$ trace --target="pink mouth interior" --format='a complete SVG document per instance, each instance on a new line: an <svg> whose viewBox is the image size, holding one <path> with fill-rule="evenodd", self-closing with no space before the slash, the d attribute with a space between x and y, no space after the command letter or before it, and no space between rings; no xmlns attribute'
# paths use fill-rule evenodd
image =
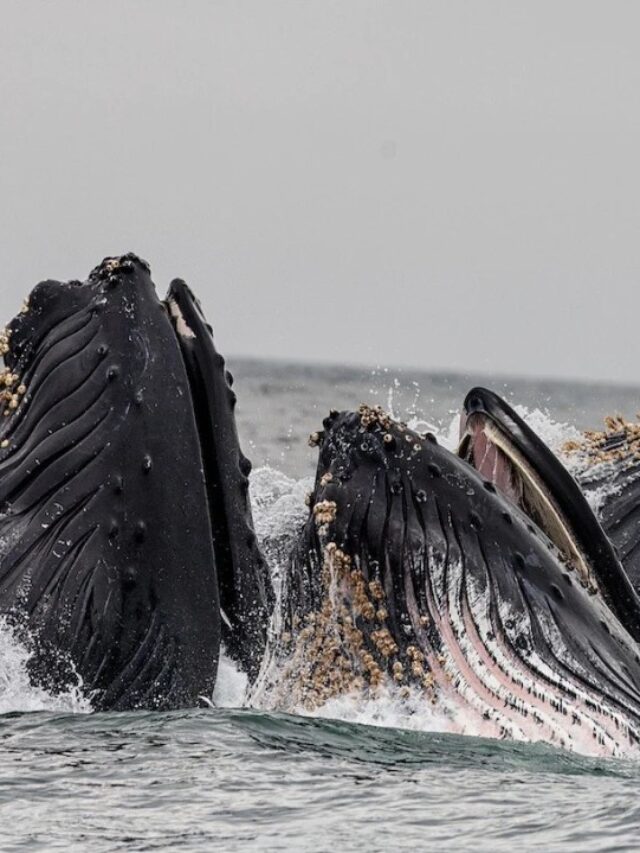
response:
<svg viewBox="0 0 640 853"><path fill-rule="evenodd" d="M468 444L464 455L467 461L474 466L481 476L495 485L498 490L517 505L521 505L522 499L522 487L519 479L516 474L512 463L502 450L492 443L485 432L486 419L484 415L475 413L466 420L462 419L462 428L468 433Z"/></svg>

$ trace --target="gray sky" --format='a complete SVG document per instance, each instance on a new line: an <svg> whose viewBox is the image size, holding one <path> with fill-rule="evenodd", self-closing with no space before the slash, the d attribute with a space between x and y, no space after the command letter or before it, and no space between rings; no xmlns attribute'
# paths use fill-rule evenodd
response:
<svg viewBox="0 0 640 853"><path fill-rule="evenodd" d="M318 0L235 2L204 0L0 1L0 303L4 319L12 317L28 290L43 277L82 278L101 257L133 249L149 260L161 290L175 274L185 277L200 296L226 354L595 378L640 382L640 5L636 2L499 2Z"/></svg>

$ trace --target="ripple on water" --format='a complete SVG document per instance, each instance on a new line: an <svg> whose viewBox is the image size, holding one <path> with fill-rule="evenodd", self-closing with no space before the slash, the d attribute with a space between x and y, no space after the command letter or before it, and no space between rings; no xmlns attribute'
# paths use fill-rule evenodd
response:
<svg viewBox="0 0 640 853"><path fill-rule="evenodd" d="M640 826L637 797L640 767L632 762L583 758L548 747L360 725L336 721L257 712L209 709L191 712L77 715L48 713L10 714L0 717L0 814L3 850L25 843L44 849L155 849L208 850L213 849L326 850L336 845L348 850L423 849L438 845L457 850L510 850L516 842L526 849L606 850L614 841L619 849L634 849Z"/></svg>

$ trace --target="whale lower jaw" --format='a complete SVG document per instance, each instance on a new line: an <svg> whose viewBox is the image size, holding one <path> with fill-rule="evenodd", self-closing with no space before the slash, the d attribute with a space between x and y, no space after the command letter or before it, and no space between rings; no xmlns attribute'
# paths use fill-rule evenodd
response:
<svg viewBox="0 0 640 853"><path fill-rule="evenodd" d="M614 757L637 755L640 742L640 704L632 684L621 685L587 641L576 644L562 629L559 614L563 602L549 603L542 609L532 603L519 612L501 598L487 564L481 577L467 569L462 559L447 562L431 550L424 556L431 576L426 588L427 611L419 610L411 582L402 591L407 607L402 650L389 630L388 599L376 582L366 583L357 562L321 535L317 552L308 550L304 567L294 558L291 575L285 580L262 669L249 698L250 704L270 709L326 715L363 714L370 703L390 702L420 716L422 726L455 734L530 742L543 742L584 755ZM315 605L308 613L285 603L295 599L295 578L309 569L322 575L321 593L315 595ZM597 609L603 623L610 618L605 604L575 583L576 593ZM626 642L621 628L611 625L616 640Z"/></svg>
<svg viewBox="0 0 640 853"><path fill-rule="evenodd" d="M585 659L580 660L553 618L552 613L514 612L508 603L500 600L491 584L483 585L467 574L461 561L440 570L446 577L446 591L430 608L434 626L441 640L437 655L432 653L428 657L439 697L460 733L527 741L542 741L581 753L603 755L623 755L636 748L640 738L640 722L632 702L625 708L609 700L593 677L591 685L578 675L584 667Z"/></svg>
<svg viewBox="0 0 640 853"><path fill-rule="evenodd" d="M398 650L383 627L371 633L377 650L368 644L357 626L363 609L362 588L344 569L344 554L327 561L325 552L326 591L317 609L300 619L292 633L279 632L268 648L263 669L251 696L251 704L296 713L345 714L345 701L355 715L371 702L402 700L403 708L421 713L424 726L456 734L530 742L543 742L584 755L611 757L636 755L640 741L640 717L633 701L611 700L600 686L597 672L589 673L586 659L577 656L570 639L564 638L551 611L544 615L515 613L495 596L492 586L479 584L465 572L463 562L438 566L433 554L429 558L435 581L429 595L429 627L439 638L438 645L431 644L419 626L426 621L418 613L407 589L409 617L414 628L402 666L383 667L386 657L395 658Z"/></svg>

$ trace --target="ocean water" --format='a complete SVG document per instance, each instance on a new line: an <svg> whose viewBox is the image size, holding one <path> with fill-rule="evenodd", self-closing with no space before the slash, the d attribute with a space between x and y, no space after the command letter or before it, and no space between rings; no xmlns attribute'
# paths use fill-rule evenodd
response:
<svg viewBox="0 0 640 853"><path fill-rule="evenodd" d="M545 745L486 740L446 733L429 711L391 696L362 706L346 699L316 713L291 716L246 706L243 678L225 661L211 706L175 713L93 714L83 697L74 693L54 698L28 684L25 653L0 627L0 850L7 850L220 850L361 851L392 850L637 850L640 846L640 762L624 759L598 759L567 753ZM331 408L352 408L363 402L380 403L402 418L428 425L446 442L455 445L455 417L470 386L483 383L508 397L554 448L581 428L599 426L604 415L615 411L632 418L640 407L640 388L481 377L443 376L412 371L350 369L248 361L232 363L239 399L238 420L245 451L253 460L252 491L256 528L277 577L306 510L303 500L314 473L316 455L305 440Z"/></svg>

